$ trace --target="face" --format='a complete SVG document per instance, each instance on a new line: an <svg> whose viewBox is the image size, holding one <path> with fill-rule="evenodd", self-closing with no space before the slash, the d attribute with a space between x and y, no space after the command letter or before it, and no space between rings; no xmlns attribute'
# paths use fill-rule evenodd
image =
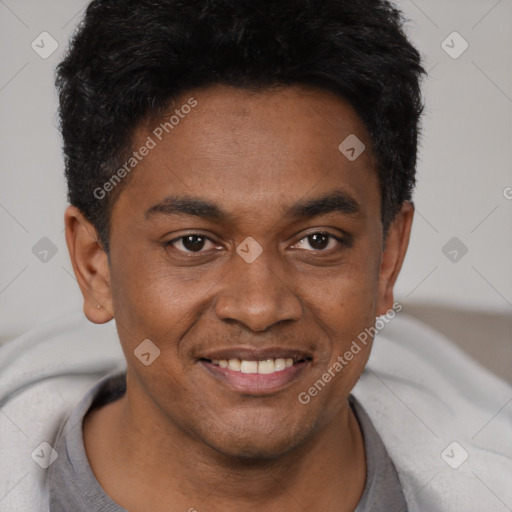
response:
<svg viewBox="0 0 512 512"><path fill-rule="evenodd" d="M380 207L380 192L368 136L362 123L348 103L329 92L300 86L258 93L218 86L190 92L178 101L166 119L192 98L197 102L167 133L158 128L165 119L144 122L136 131L133 146L140 149L151 138L155 145L136 167L115 202L111 216L110 253L104 309L113 312L128 366L128 395L134 404L147 403L159 426L172 425L219 452L240 457L275 457L298 447L320 431L347 406L347 398L368 361L370 342L305 405L299 399L349 350L353 341L392 305L392 286L404 253L404 227L390 228L390 242L384 251ZM352 162L337 147L352 133L367 146L363 153ZM143 340L149 340L150 364L146 366L134 355Z"/></svg>

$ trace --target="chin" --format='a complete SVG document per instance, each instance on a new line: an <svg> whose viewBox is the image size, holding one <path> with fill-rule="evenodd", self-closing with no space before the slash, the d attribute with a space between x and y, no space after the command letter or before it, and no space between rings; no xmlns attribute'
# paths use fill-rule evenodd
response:
<svg viewBox="0 0 512 512"><path fill-rule="evenodd" d="M216 442L215 445L211 444L209 445L222 455L241 462L273 460L285 455L292 450L296 445L296 441L289 439L284 440L254 439L249 440L245 439L242 443L240 439L234 440L232 439L225 443Z"/></svg>
<svg viewBox="0 0 512 512"><path fill-rule="evenodd" d="M200 436L206 444L222 455L242 461L261 461L275 459L285 455L305 442L308 437L312 426L306 425L301 426L286 424L262 425L258 428L258 422L253 421L242 424L227 425L220 431L212 428Z"/></svg>

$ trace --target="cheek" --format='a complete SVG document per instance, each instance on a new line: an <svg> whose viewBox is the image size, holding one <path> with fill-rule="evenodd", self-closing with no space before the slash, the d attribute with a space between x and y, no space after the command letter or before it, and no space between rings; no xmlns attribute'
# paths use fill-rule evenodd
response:
<svg viewBox="0 0 512 512"><path fill-rule="evenodd" d="M138 254L134 251L130 254L118 255L116 262L112 257L112 266L111 281L116 320L147 330L146 335L156 334L158 328L171 328L177 320L185 316L192 308L192 302L197 301L197 297L201 289L205 289L206 284L197 273L190 269L180 268L173 268L167 264L159 251L150 255L142 251Z"/></svg>
<svg viewBox="0 0 512 512"><path fill-rule="evenodd" d="M139 258L132 256L121 261L113 262L112 267L116 269L111 276L113 299L117 328L126 359L140 381L145 380L148 386L156 390L163 382L181 387L192 369L189 351L190 340L194 340L196 334L207 332L211 316L206 313L211 300L209 292L222 277L216 270L207 273L189 268L173 268L160 260L141 254ZM143 366L134 353L141 343L148 338L161 351L158 360L148 368Z"/></svg>
<svg viewBox="0 0 512 512"><path fill-rule="evenodd" d="M344 279L338 281L338 290L323 295L323 302L317 306L322 309L318 313L318 317L324 328L324 332L329 338L329 349L322 353L322 358L318 362L314 377L309 383L309 387L303 390L306 394L306 399L316 400L316 406L323 410L327 415L336 413L359 379L368 361L372 344L371 328L375 322L376 301L373 280L369 281L364 288L360 280Z"/></svg>
<svg viewBox="0 0 512 512"><path fill-rule="evenodd" d="M343 334L354 334L359 330L374 323L377 304L378 294L379 272L380 258L369 258L366 251L356 251L344 265L329 274L312 286L311 305L319 316L329 325L334 333Z"/></svg>
<svg viewBox="0 0 512 512"><path fill-rule="evenodd" d="M333 389L341 386L349 389L354 385L365 366L369 356L372 342L371 329L375 323L378 295L378 271L380 263L380 257L369 258L356 253L342 270L333 274L329 280L324 281L322 287L315 287L315 292L311 299L311 306L320 321L325 327L325 331L329 337L331 350L325 354L325 359L321 363L326 371L330 369L330 376L325 377L333 380Z"/></svg>

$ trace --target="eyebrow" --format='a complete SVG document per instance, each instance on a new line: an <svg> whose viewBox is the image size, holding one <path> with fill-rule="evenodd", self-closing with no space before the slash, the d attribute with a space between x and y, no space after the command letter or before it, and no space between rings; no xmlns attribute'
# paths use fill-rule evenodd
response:
<svg viewBox="0 0 512 512"><path fill-rule="evenodd" d="M360 216L362 212L360 204L350 195L341 189L318 197L299 201L287 209L286 216L296 219L311 218L332 213L339 213L350 216ZM188 215L220 221L227 221L234 216L225 211L215 203L199 198L188 196L168 196L164 200L148 209L143 216L147 219L157 214L170 215Z"/></svg>
<svg viewBox="0 0 512 512"><path fill-rule="evenodd" d="M302 218L309 218L332 213L339 213L351 216L357 216L361 214L362 210L358 202L350 195L346 192L341 190L336 191L314 198L307 200L300 201L291 207L288 213L291 217Z"/></svg>

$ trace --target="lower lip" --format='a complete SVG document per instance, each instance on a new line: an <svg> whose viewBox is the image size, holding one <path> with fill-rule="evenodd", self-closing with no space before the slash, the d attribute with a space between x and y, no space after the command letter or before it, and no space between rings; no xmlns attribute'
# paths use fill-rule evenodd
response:
<svg viewBox="0 0 512 512"><path fill-rule="evenodd" d="M259 395L274 393L281 390L298 378L301 373L309 366L309 361L304 361L296 363L292 366L270 374L246 373L231 370L227 368L223 368L208 361L200 361L204 368L214 377L218 380L226 384L233 389L244 394Z"/></svg>

